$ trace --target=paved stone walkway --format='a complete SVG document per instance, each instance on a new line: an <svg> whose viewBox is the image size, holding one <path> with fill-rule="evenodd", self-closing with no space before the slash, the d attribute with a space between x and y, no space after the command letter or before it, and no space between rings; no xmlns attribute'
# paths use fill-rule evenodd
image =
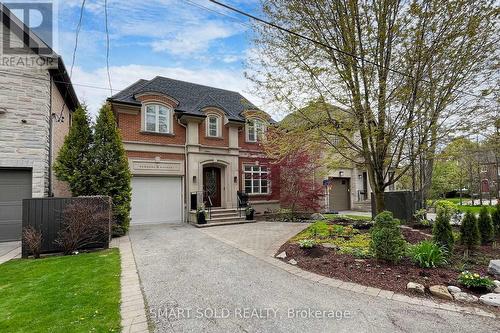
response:
<svg viewBox="0 0 500 333"><path fill-rule="evenodd" d="M121 324L123 333L140 333L149 332L146 314L146 310L143 295L141 290L139 278L129 236L122 237L113 239L111 247L118 247L120 251L121 263Z"/></svg>
<svg viewBox="0 0 500 333"><path fill-rule="evenodd" d="M15 242L8 242L0 243L0 264L1 264L15 258L20 258L21 256L21 244L20 240Z"/></svg>

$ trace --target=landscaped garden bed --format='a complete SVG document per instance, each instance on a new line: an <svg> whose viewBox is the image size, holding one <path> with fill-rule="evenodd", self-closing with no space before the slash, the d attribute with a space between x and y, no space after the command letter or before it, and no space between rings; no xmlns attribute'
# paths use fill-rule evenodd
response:
<svg viewBox="0 0 500 333"><path fill-rule="evenodd" d="M117 249L113 249L69 256L52 256L41 259L28 259L14 260L0 265L0 332L120 332L120 257Z"/></svg>
<svg viewBox="0 0 500 333"><path fill-rule="evenodd" d="M359 221L335 218L330 220L316 222L281 246L277 254L287 254L281 260L296 265L301 268L315 273L345 281L411 295L432 296L428 289L432 286L453 286L458 287L469 295L478 297L494 290L494 285L487 288L468 288L458 279L461 273L467 271L473 273L472 280L476 277L489 277L485 280L492 282L493 276L488 276L488 261L500 258L500 247L496 247L491 243L474 246L465 260L464 253L467 246L460 241L459 229L449 226L448 235L454 239L455 245L450 252L432 242L433 237L428 230L417 230L404 226L396 226L397 232L402 239L402 251L395 260L385 260L378 258L372 242L373 228L366 228L366 223L361 225ZM421 292L415 293L415 289L408 289L409 282L423 286ZM424 259L419 260L422 251L424 254L433 251L430 262ZM455 297L459 301L462 294Z"/></svg>

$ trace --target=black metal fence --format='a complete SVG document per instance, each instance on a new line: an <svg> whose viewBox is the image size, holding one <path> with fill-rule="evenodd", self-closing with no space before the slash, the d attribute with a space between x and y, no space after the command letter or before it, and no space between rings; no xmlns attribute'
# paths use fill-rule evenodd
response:
<svg viewBox="0 0 500 333"><path fill-rule="evenodd" d="M420 209L420 205L416 199L420 193L415 191L415 197L412 191L395 191L393 192L385 192L384 194L385 210L392 212L394 217L399 219L403 222L409 222L412 220L416 210ZM372 217L376 217L376 211L375 198L373 193L371 194L372 212Z"/></svg>
<svg viewBox="0 0 500 333"><path fill-rule="evenodd" d="M92 197L53 198L35 198L23 200L23 224L22 222L23 231L28 225L41 232L42 238L41 253L61 252L61 248L57 245L55 241L58 237L60 232L64 227L64 212L67 206L78 201L87 201L98 206L99 211L102 210L108 212L109 219L102 222L108 224L108 235L103 235L103 241L95 244L94 248L108 248L111 238L111 209L112 207L111 198L106 196L96 196ZM28 249L23 239L22 244L22 255L25 259L29 254Z"/></svg>

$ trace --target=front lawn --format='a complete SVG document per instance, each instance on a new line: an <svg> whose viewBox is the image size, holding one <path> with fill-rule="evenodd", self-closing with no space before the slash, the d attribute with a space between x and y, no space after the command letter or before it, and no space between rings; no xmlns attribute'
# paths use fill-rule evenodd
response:
<svg viewBox="0 0 500 333"><path fill-rule="evenodd" d="M120 257L117 249L108 250L71 256L55 256L37 260L29 259L14 260L0 265L0 332L62 332L120 332Z"/></svg>
<svg viewBox="0 0 500 333"><path fill-rule="evenodd" d="M469 211L477 215L480 211L482 207L481 205L475 205L473 206L464 204L460 205L460 199L458 198L447 198L445 199L441 199L438 201L447 201L451 202L455 204L457 210L464 213ZM496 208L494 205L484 205L482 206L486 206L491 215ZM461 203L470 203L472 199L468 198L463 198ZM483 203L489 203L489 200L483 200ZM475 203L479 203L479 199L475 199Z"/></svg>

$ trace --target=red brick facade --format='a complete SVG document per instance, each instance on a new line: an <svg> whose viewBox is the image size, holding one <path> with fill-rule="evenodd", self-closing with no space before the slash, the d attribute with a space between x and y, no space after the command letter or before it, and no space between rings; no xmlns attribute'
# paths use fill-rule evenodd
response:
<svg viewBox="0 0 500 333"><path fill-rule="evenodd" d="M117 112L117 122L122 134L123 141L142 142L161 144L167 145L171 144L180 145L185 145L186 131L185 127L179 124L174 114L173 117L173 134L165 134L145 132L141 130L141 114L139 107L137 114Z"/></svg>

